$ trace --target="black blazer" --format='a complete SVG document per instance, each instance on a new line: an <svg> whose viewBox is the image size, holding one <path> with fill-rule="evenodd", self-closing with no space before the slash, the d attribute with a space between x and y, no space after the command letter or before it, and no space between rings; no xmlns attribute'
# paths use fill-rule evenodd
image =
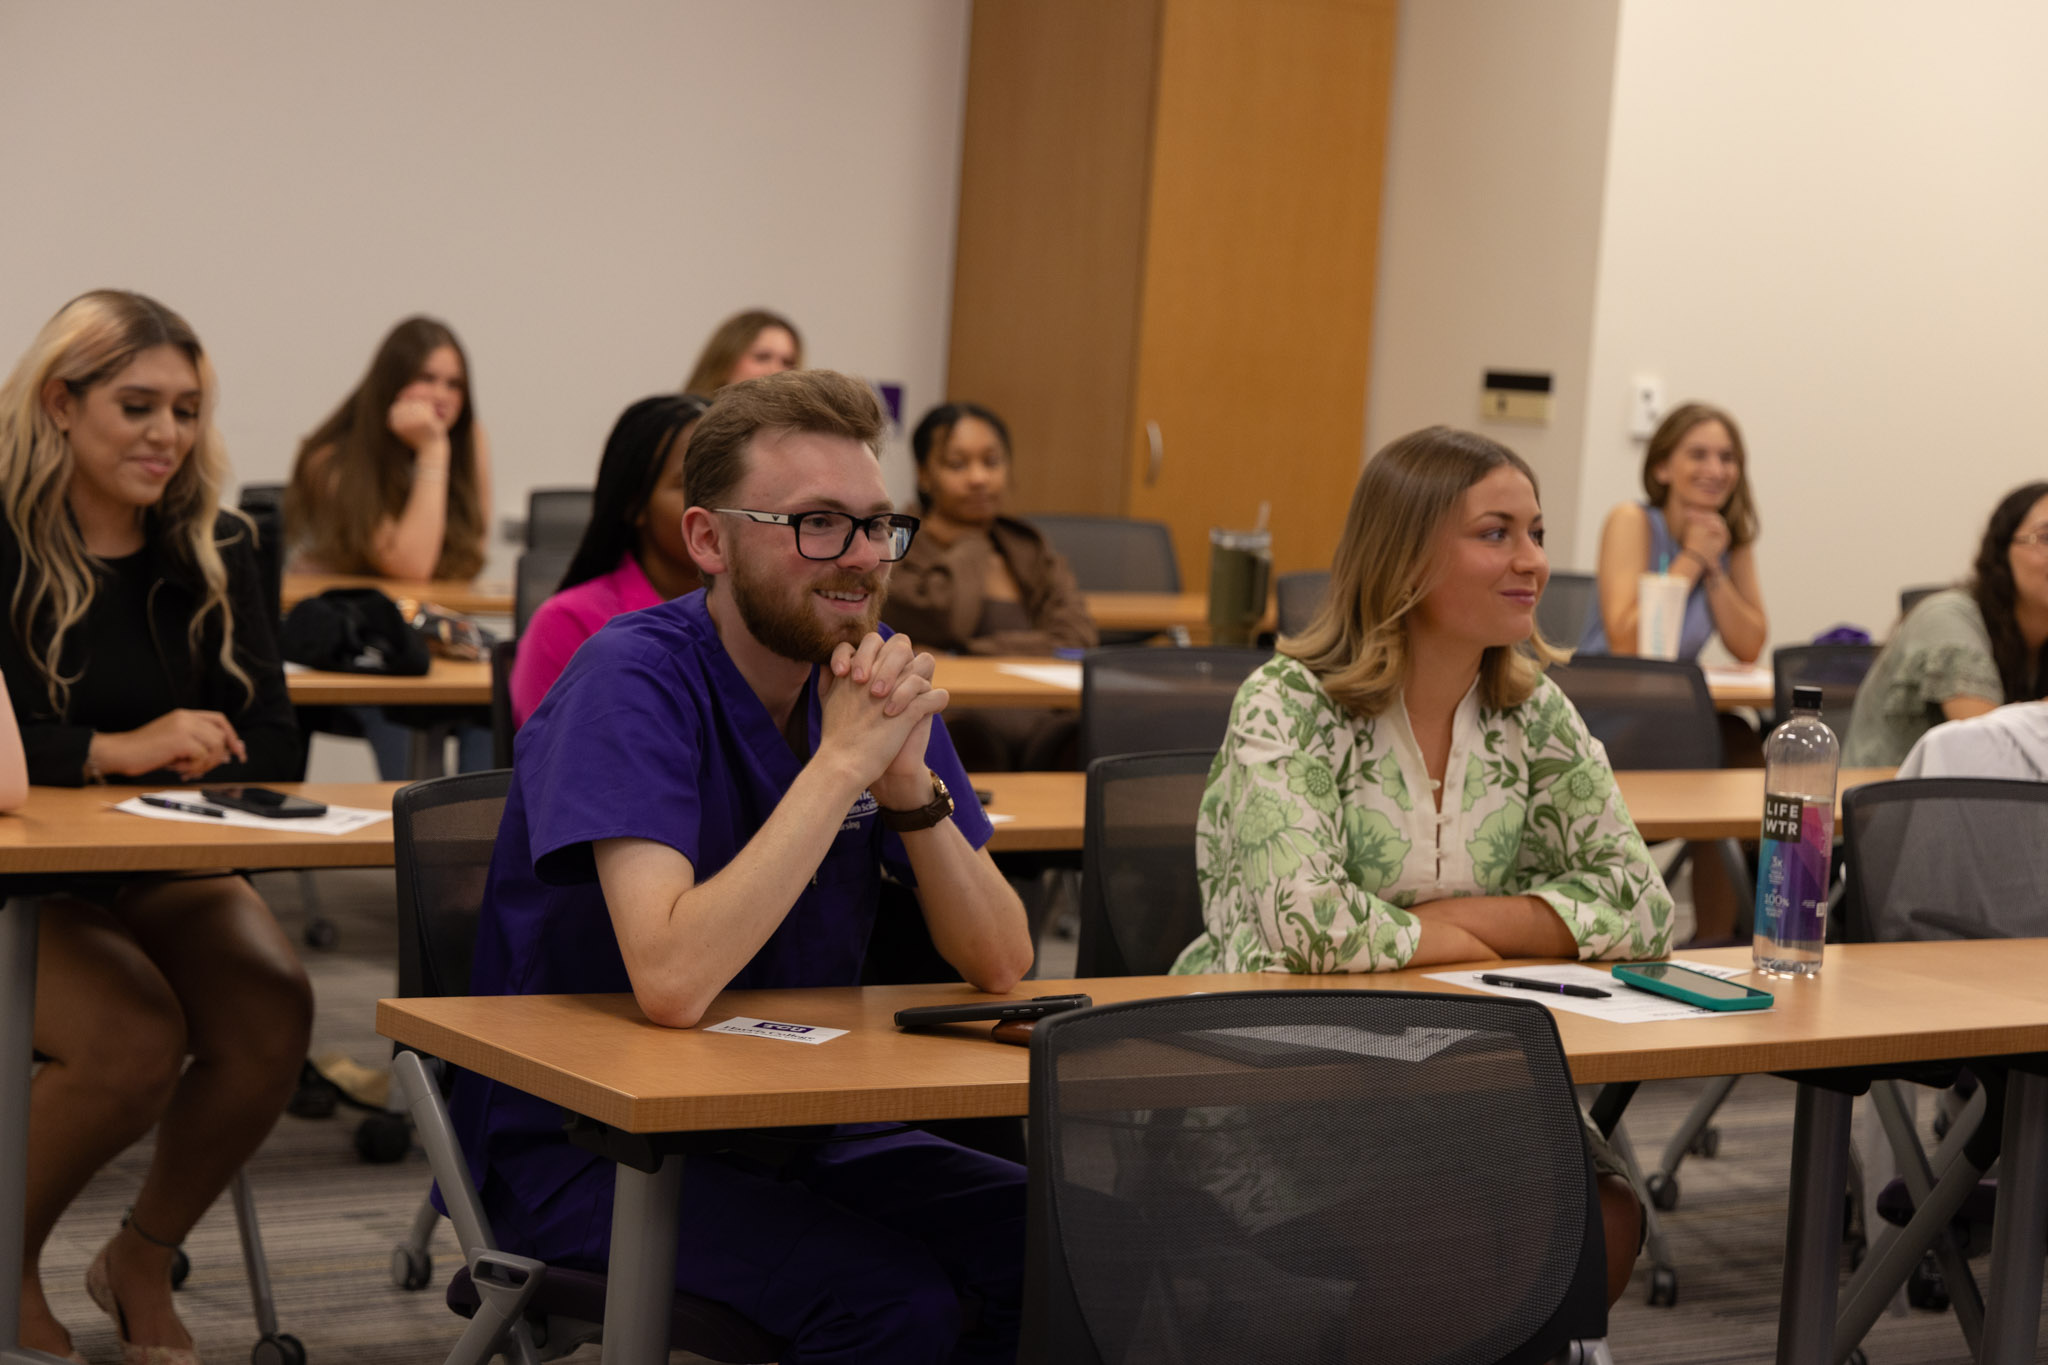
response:
<svg viewBox="0 0 2048 1365"><path fill-rule="evenodd" d="M203 581L195 568L183 564L150 526L158 573L149 591L150 639L132 640L132 654L93 660L94 669L160 670L172 682L175 708L219 711L229 719L248 751L247 762L231 761L204 775L207 782L295 781L303 776L306 753L284 677L277 641L278 603L268 599L264 576L248 524L224 511L216 521L215 536L227 573L228 599L234 622L235 659L249 676L254 694L224 669L219 658L221 630L217 615L192 649L188 629L204 598ZM34 785L83 786L85 762L95 725L91 715L56 713L50 703L44 677L15 628L11 612L12 593L22 574L23 557L10 526L0 517L0 664L23 741L29 779ZM183 781L167 770L133 777L109 777L110 781L163 784ZM104 598L98 596L88 616L101 609Z"/></svg>

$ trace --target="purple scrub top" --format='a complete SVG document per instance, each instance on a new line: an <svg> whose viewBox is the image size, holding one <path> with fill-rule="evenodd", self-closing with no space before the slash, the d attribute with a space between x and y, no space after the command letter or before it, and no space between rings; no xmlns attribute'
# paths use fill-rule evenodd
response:
<svg viewBox="0 0 2048 1365"><path fill-rule="evenodd" d="M594 868L593 841L629 836L668 844L690 860L699 883L721 872L766 820L803 766L718 639L700 591L615 619L580 648L519 735L514 780L497 838L479 923L470 989L474 995L623 992L631 989ZM733 989L857 985L879 898L881 871L907 884L914 882L900 838L881 826L872 797L863 792L810 884L769 939L731 982ZM567 1143L558 1107L472 1074L458 1072L452 1102L456 1126L486 1204L535 1208L598 1158ZM993 832L940 720L933 725L925 761L955 796L954 821L972 847L981 848ZM814 675L804 694L810 749L815 753L822 725Z"/></svg>

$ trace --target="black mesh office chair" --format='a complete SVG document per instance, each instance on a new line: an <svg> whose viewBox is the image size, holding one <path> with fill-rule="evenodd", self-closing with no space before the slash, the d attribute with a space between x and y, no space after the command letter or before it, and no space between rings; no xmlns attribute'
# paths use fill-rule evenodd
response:
<svg viewBox="0 0 2048 1365"><path fill-rule="evenodd" d="M446 1295L451 1308L472 1320L449 1358L450 1365L482 1365L499 1351L522 1363L555 1358L601 1336L606 1280L601 1274L558 1267L499 1251L450 1121L441 1087L418 1052L402 1049L394 1061L394 1073L454 1226L466 1261L450 1282ZM402 788L392 801L399 918L399 995L467 994L472 951L492 850L513 775L497 770L442 777ZM778 1359L785 1345L721 1303L678 1293L671 1314L671 1345L723 1362L758 1362ZM413 1237L393 1250L393 1279L405 1289L424 1287L433 1273L426 1249L437 1217L430 1203L415 1218Z"/></svg>
<svg viewBox="0 0 2048 1365"><path fill-rule="evenodd" d="M1902 618L1910 613L1919 602L1932 595L1943 590L1950 585L1937 584L1912 587L1901 589L1899 595L1900 614Z"/></svg>
<svg viewBox="0 0 2048 1365"><path fill-rule="evenodd" d="M534 488L530 493L525 543L527 549L554 548L573 552L592 516L594 490L587 487Z"/></svg>
<svg viewBox="0 0 2048 1365"><path fill-rule="evenodd" d="M1269 650L1222 646L1173 649L1122 647L1091 650L1083 658L1081 750L1084 763L1113 754L1221 747L1236 692L1250 673L1273 657Z"/></svg>
<svg viewBox="0 0 2048 1365"><path fill-rule="evenodd" d="M1822 720L1841 741L1846 739L1855 696L1881 649L1874 645L1818 644L1776 648L1772 655L1774 690L1773 716L1781 721L1790 717L1793 686L1816 686L1822 690Z"/></svg>
<svg viewBox="0 0 2048 1365"><path fill-rule="evenodd" d="M491 652L491 700L490 707L493 741L493 763L498 769L512 768L515 727L510 691L510 678L516 658L517 640L513 639L494 642Z"/></svg>
<svg viewBox="0 0 2048 1365"><path fill-rule="evenodd" d="M574 553L574 545L564 547L549 547L527 550L519 556L515 567L514 620L514 636L523 633L540 605L555 593Z"/></svg>
<svg viewBox="0 0 2048 1365"><path fill-rule="evenodd" d="M1886 782L1851 788L1842 800L1846 879L1840 926L1845 942L1876 942L2048 936L2048 913L2040 894L2048 879L2048 783L1945 777ZM1966 1262L1972 1248L1963 1232L1989 1230L1996 1188L1982 1179L1999 1154L2005 1069L1995 1060L1970 1064L1983 1090L1947 1133L1932 1161L1921 1147L1901 1079L1873 1081L1871 1097L1903 1174L1878 1200L1878 1207L1904 1223L1881 1233L1842 1295L1837 1327L1837 1356L1860 1339L1931 1253L1973 1358L1980 1357L1984 1302ZM1938 1067L1908 1078L1945 1086L1955 1080L1955 1069Z"/></svg>
<svg viewBox="0 0 2048 1365"><path fill-rule="evenodd" d="M1092 1365L1143 1359L1199 1365L1260 1361L1464 1362L1538 1365L1606 1333L1605 1253L1592 1167L1554 1021L1536 1002L1395 992L1278 990L1145 1000L1054 1015L1035 1026L1030 1055L1031 1154L1023 1362Z"/></svg>
<svg viewBox="0 0 2048 1365"><path fill-rule="evenodd" d="M1179 593L1183 586L1170 528L1163 523L1115 517L1038 515L1028 520L1066 560L1083 592L1104 591ZM1100 643L1107 645L1141 643L1158 631L1100 631Z"/></svg>
<svg viewBox="0 0 2048 1365"><path fill-rule="evenodd" d="M1618 656L1582 656L1549 670L1549 675L1573 703L1592 734L1605 747L1610 765L1616 769L1704 769L1721 767L1723 754L1716 708L1702 670L1694 663Z"/></svg>
<svg viewBox="0 0 2048 1365"><path fill-rule="evenodd" d="M1328 570L1297 571L1281 575L1275 581L1277 630L1280 635L1296 634L1305 629L1319 611L1328 592L1330 575Z"/></svg>
<svg viewBox="0 0 2048 1365"><path fill-rule="evenodd" d="M1195 822L1216 750L1200 749L1106 757L1089 764L1076 973L1084 977L1164 974L1203 927L1202 904L1195 871Z"/></svg>
<svg viewBox="0 0 2048 1365"><path fill-rule="evenodd" d="M1597 606L1597 579L1593 575L1559 572L1551 575L1536 610L1537 627L1549 642L1567 649L1576 649Z"/></svg>

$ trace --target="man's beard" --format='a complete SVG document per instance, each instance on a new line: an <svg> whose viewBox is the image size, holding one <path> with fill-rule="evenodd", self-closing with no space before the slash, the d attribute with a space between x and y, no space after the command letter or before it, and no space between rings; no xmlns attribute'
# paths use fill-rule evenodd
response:
<svg viewBox="0 0 2048 1365"><path fill-rule="evenodd" d="M793 599L777 591L792 586L753 576L743 559L735 557L726 574L742 622L757 641L774 653L796 661L825 665L840 642L856 645L876 628L886 589L884 575L841 571L822 582L804 583ZM845 618L835 626L821 620L811 597L818 591L858 591L868 592L867 608L860 616Z"/></svg>

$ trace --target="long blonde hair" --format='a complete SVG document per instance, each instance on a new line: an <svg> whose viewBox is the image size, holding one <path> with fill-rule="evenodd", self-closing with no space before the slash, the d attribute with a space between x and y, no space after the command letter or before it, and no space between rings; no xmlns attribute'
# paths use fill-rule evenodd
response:
<svg viewBox="0 0 2048 1365"><path fill-rule="evenodd" d="M731 381L732 372L758 335L769 327L781 328L790 335L794 348L793 369L803 369L803 340L796 327L785 316L763 309L740 312L722 322L707 341L698 358L691 374L682 387L684 392L711 395Z"/></svg>
<svg viewBox="0 0 2048 1365"><path fill-rule="evenodd" d="M1434 586L1433 568L1442 531L1460 507L1464 492L1499 467L1510 466L1538 485L1531 467L1509 448L1472 433L1436 425L1395 440L1368 460L1357 484L1332 566L1330 589L1319 612L1299 635L1281 637L1277 648L1315 672L1332 699L1363 716L1375 716L1392 704L1399 692L1409 658L1407 618ZM1497 710L1520 704L1537 688L1542 667L1566 657L1533 629L1526 649L1500 645L1485 649L1479 671L1484 705Z"/></svg>
<svg viewBox="0 0 2048 1365"><path fill-rule="evenodd" d="M224 446L213 420L218 386L213 368L190 326L176 313L150 298L124 290L95 290L70 301L43 327L0 390L0 504L22 555L22 571L12 588L9 619L44 679L53 711L64 716L76 675L66 677L59 667L66 635L90 610L96 591L95 566L67 501L75 469L73 450L44 403L44 392L52 381L60 381L77 397L117 376L139 353L168 344L184 354L198 373L201 398L197 438L154 509L158 539L174 560L195 571L204 585L201 605L189 625L189 640L196 655L206 623L217 614L221 625L220 662L254 698L254 685L234 657L234 628L225 567L215 538L221 488L229 472ZM244 520L244 535L255 530Z"/></svg>

